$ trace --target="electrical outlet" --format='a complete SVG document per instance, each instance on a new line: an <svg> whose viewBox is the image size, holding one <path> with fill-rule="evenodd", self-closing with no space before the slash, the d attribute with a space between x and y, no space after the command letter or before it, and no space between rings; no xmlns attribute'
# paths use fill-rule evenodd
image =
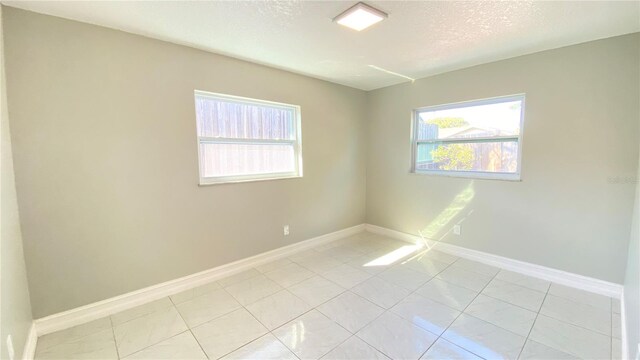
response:
<svg viewBox="0 0 640 360"><path fill-rule="evenodd" d="M283 232L284 236L288 236L289 234L289 225L284 225L283 230Z"/></svg>
<svg viewBox="0 0 640 360"><path fill-rule="evenodd" d="M453 233L456 235L460 235L461 233L461 226L457 224L453 226Z"/></svg>
<svg viewBox="0 0 640 360"><path fill-rule="evenodd" d="M11 335L8 335L6 340L8 356L9 356L9 360L14 360L15 354L13 346L12 337Z"/></svg>

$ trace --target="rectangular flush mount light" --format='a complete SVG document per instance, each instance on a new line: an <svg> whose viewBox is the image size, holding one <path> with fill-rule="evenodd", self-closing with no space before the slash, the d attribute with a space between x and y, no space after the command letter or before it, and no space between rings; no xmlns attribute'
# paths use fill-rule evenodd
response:
<svg viewBox="0 0 640 360"><path fill-rule="evenodd" d="M333 20L341 25L348 27L357 31L363 30L387 18L387 14L363 3L360 2L339 15Z"/></svg>

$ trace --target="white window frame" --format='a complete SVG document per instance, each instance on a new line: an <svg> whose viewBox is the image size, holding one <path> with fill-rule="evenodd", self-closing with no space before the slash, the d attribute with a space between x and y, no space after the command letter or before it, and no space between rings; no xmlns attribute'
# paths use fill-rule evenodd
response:
<svg viewBox="0 0 640 360"><path fill-rule="evenodd" d="M439 105L418 108L413 110L412 119L411 152L412 152L410 173L424 175L430 175L456 177L478 179L490 179L516 181L521 181L522 147L522 142L524 127L525 101L525 94L518 94L514 95L504 96ZM435 111L494 104L521 100L520 125L519 135L515 136L482 137L474 138L442 139L424 140L416 140L419 114L426 111ZM469 143L492 142L502 142L513 141L517 141L518 145L518 150L517 169L515 173L478 171L442 170L420 170L416 169L417 154L418 145L428 143Z"/></svg>
<svg viewBox="0 0 640 360"><path fill-rule="evenodd" d="M295 139L291 140L253 139L210 137L199 136L197 128L197 113L196 116L196 128L198 161L199 181L199 185L211 185L229 183L247 182L294 178L299 178L303 176L302 165L301 119L301 106L275 102L210 92L194 90L194 103L198 97L221 101L260 106L267 106L273 108L280 108L293 111L293 123ZM269 145L276 144L293 145L294 153L294 171L288 172L279 172L226 176L204 177L202 173L202 161L200 153L200 144L238 144Z"/></svg>

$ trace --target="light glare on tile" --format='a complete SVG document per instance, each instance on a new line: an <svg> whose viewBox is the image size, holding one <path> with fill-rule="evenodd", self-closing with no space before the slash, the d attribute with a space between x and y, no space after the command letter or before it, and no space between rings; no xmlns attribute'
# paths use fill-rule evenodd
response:
<svg viewBox="0 0 640 360"><path fill-rule="evenodd" d="M387 17L387 14L360 2L336 17L334 21L341 25L348 27L357 31L363 30L383 20Z"/></svg>
<svg viewBox="0 0 640 360"><path fill-rule="evenodd" d="M401 259L421 249L423 244L421 244L410 246L411 245L403 246L393 251L369 262L363 265L366 267L375 266L384 266L392 264Z"/></svg>

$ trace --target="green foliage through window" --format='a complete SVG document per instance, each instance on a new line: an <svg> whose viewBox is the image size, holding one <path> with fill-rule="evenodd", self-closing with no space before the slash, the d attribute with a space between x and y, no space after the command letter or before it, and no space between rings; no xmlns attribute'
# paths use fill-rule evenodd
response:
<svg viewBox="0 0 640 360"><path fill-rule="evenodd" d="M436 125L441 129L446 128L452 128L466 126L470 124L462 118L458 117L441 117L428 120L426 123Z"/></svg>
<svg viewBox="0 0 640 360"><path fill-rule="evenodd" d="M441 145L432 151L431 154L434 161L439 164L439 168L443 170L468 170L472 169L474 158L474 152L470 147L463 144L451 144L447 145Z"/></svg>

